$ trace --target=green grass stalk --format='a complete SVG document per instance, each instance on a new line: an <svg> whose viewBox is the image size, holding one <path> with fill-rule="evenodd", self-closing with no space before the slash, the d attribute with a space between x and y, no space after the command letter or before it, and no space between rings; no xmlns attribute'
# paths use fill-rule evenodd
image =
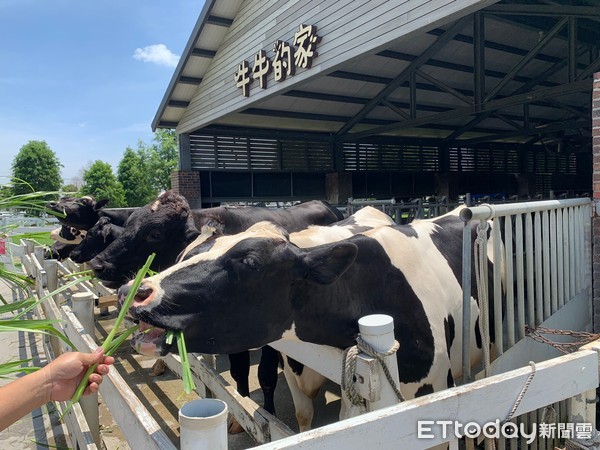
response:
<svg viewBox="0 0 600 450"><path fill-rule="evenodd" d="M155 256L154 252L148 258L143 267L138 271L131 288L123 304L120 312L111 331L102 345L105 355L113 354L116 349L112 345L115 338L117 331L121 325L132 303L136 293L152 262ZM96 371L97 364L90 366L82 379L70 401L68 403L66 408L60 416L61 420L70 409L75 402L79 401L88 384L88 380L90 375ZM115 340L120 345L126 338ZM126 337L134 331L133 329Z"/></svg>

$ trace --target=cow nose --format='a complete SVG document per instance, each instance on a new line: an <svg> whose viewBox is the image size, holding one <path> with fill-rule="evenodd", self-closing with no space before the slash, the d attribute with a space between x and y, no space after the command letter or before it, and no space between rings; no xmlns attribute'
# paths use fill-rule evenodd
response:
<svg viewBox="0 0 600 450"><path fill-rule="evenodd" d="M136 301L139 297L140 302L146 299L152 294L153 290L150 286L146 285L141 285L138 289L138 290L136 294Z"/></svg>
<svg viewBox="0 0 600 450"><path fill-rule="evenodd" d="M58 205L59 204L55 201L51 201L47 203L47 206L50 207L54 207Z"/></svg>

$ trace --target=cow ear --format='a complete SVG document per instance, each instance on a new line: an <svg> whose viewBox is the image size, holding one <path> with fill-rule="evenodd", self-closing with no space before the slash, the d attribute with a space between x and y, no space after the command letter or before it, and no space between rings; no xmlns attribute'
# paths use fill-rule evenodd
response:
<svg viewBox="0 0 600 450"><path fill-rule="evenodd" d="M103 199L98 201L94 204L94 210L96 211L102 208L108 204L109 202L109 200L107 199Z"/></svg>
<svg viewBox="0 0 600 450"><path fill-rule="evenodd" d="M196 227L195 224L194 220L193 215L190 214L187 219L185 230L185 240L188 244L196 239L200 234L200 233Z"/></svg>
<svg viewBox="0 0 600 450"><path fill-rule="evenodd" d="M355 260L358 250L357 246L351 243L335 243L333 244L320 246L305 253L303 257L303 263L305 271L305 278L320 284L326 285L335 282L350 266Z"/></svg>

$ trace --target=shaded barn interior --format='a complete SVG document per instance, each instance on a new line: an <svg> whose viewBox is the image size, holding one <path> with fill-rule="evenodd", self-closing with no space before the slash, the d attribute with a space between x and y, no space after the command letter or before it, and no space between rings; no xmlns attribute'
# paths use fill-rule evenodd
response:
<svg viewBox="0 0 600 450"><path fill-rule="evenodd" d="M341 205L349 198L407 198L439 195L454 199L463 193L513 195L524 198L554 194L583 195L590 193L592 168L591 99L593 72L600 70L600 9L594 1L513 0L437 2L352 2L346 1L278 2L265 10L257 0L207 1L154 120L153 127L176 128L180 138L180 171L173 176L174 187L196 204L211 205L224 201L279 201L321 198ZM311 67L300 68L284 81L275 81L273 72L250 83L246 97L233 80L236 69L244 60L252 68L254 54L263 50L266 58L275 58L273 42L292 39L301 24L313 24L319 37Z"/></svg>

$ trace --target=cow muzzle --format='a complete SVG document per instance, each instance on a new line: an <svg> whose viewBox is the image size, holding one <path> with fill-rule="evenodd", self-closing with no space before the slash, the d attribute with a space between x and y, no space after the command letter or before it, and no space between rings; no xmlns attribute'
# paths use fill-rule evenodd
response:
<svg viewBox="0 0 600 450"><path fill-rule="evenodd" d="M151 303L155 295L155 290L150 284L143 284L138 288L131 305L125 317L126 326L132 326L137 323L140 329L132 335L131 341L131 345L136 352L148 356L165 356L169 351L170 345L166 344L165 329L150 323L152 320ZM118 299L118 309L121 309L131 289L131 282L119 288Z"/></svg>

